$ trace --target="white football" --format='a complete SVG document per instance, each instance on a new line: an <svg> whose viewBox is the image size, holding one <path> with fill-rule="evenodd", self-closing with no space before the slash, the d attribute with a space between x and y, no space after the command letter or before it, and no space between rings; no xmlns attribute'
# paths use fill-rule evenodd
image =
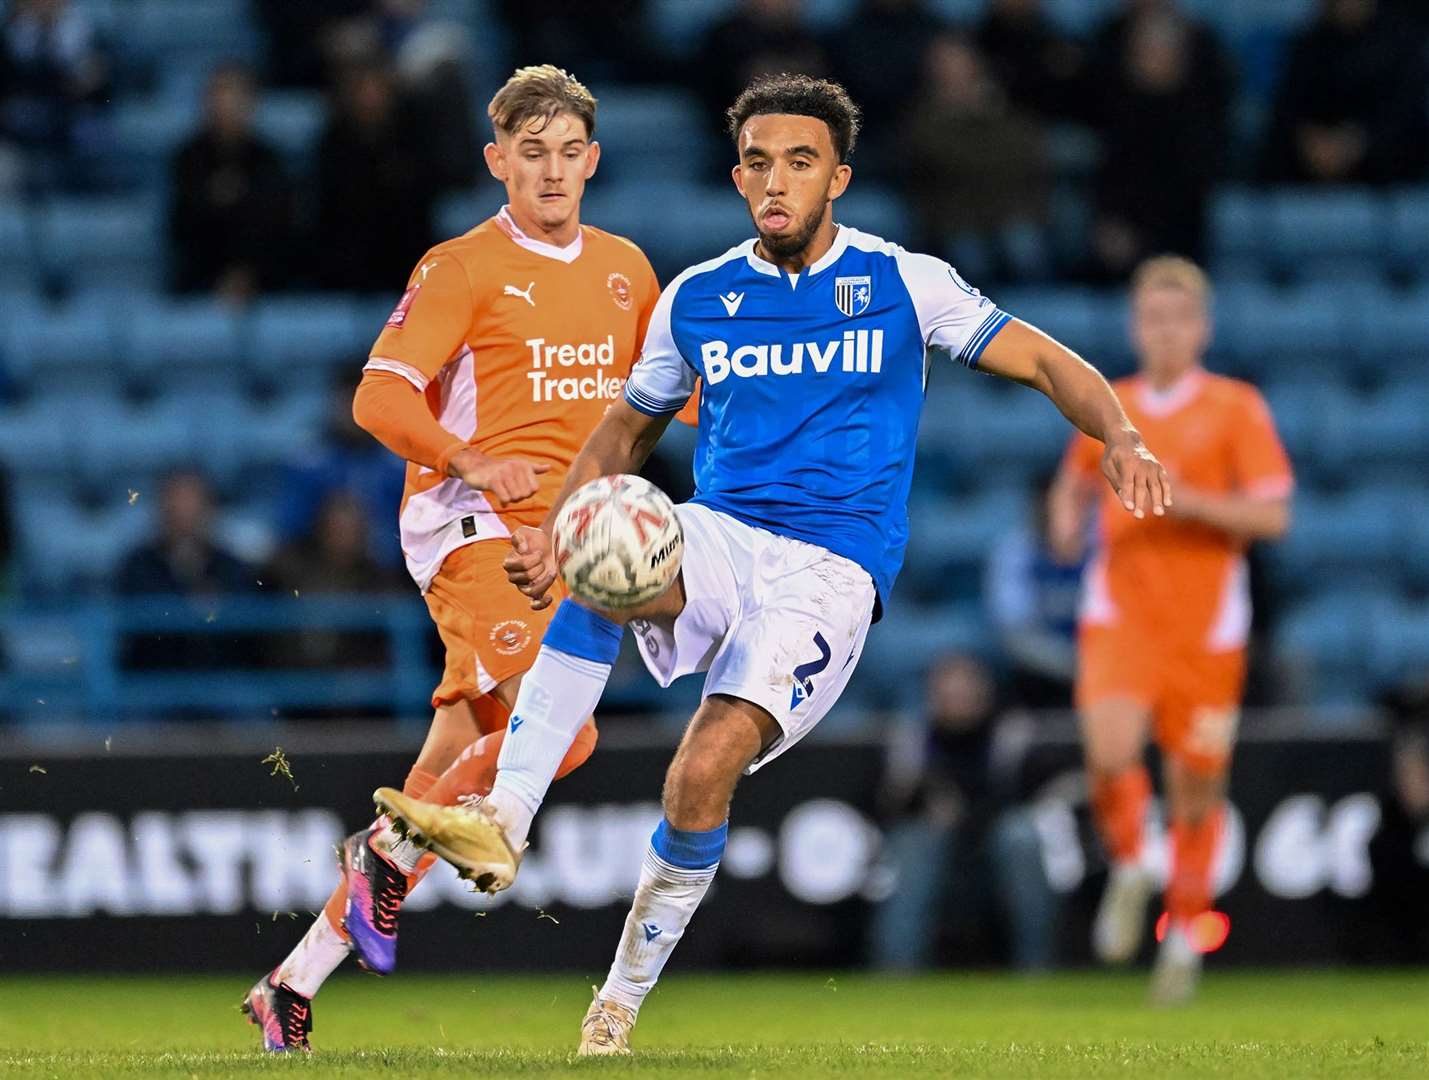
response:
<svg viewBox="0 0 1429 1080"><path fill-rule="evenodd" d="M597 478L579 487L564 504L553 526L553 549L559 571L571 593L591 606L611 610L631 607L658 597L674 580L680 568L683 551L683 534L671 500L656 486L636 475L614 475Z"/></svg>

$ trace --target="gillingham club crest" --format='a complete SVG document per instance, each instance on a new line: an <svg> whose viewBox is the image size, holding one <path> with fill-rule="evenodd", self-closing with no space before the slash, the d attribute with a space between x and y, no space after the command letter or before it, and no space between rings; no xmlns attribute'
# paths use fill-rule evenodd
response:
<svg viewBox="0 0 1429 1080"><path fill-rule="evenodd" d="M867 310L871 301L871 276L847 276L835 278L834 295L836 307L845 317L857 317Z"/></svg>

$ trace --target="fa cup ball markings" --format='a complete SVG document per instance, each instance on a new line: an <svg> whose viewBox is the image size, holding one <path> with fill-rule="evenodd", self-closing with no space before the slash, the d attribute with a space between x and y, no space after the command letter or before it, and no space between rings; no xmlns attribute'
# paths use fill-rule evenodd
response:
<svg viewBox="0 0 1429 1080"><path fill-rule="evenodd" d="M594 607L610 610L629 608L656 598L668 588L679 572L683 550L683 534L671 501L658 487L633 474L599 477L578 488L565 503L553 527L553 548L559 572L573 595Z"/></svg>

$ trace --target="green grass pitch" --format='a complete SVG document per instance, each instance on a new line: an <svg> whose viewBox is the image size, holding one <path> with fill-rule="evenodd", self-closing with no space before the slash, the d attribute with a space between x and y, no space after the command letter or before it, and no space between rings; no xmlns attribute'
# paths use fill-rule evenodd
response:
<svg viewBox="0 0 1429 1080"><path fill-rule="evenodd" d="M242 977L10 977L0 980L0 1075L78 1080L118 1077L591 1077L1134 1077L1429 1077L1429 972L1381 973L1313 972L1212 974L1195 1005L1162 1011L1144 1005L1145 975L1071 974L1036 980L997 975L952 975L907 979L818 974L673 975L651 996L636 1032L636 1058L584 1062L571 1056L578 1024L589 998L588 980L578 977L337 977L315 1003L314 1055L273 1058L256 1051L258 1035L235 1010L248 982Z"/></svg>

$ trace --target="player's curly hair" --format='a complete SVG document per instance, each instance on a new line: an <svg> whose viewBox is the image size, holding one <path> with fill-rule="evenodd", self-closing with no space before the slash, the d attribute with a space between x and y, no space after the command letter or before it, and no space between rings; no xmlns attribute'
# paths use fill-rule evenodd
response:
<svg viewBox="0 0 1429 1080"><path fill-rule="evenodd" d="M577 78L552 64L518 68L488 104L487 112L496 131L513 136L533 120L543 118L546 124L563 112L571 113L584 122L588 138L594 135L597 100Z"/></svg>
<svg viewBox="0 0 1429 1080"><path fill-rule="evenodd" d="M787 114L811 117L823 121L828 127L839 163L846 163L853 153L861 123L861 112L844 87L835 82L798 74L782 73L757 78L749 84L726 113L729 135L737 141L742 127L754 115Z"/></svg>

